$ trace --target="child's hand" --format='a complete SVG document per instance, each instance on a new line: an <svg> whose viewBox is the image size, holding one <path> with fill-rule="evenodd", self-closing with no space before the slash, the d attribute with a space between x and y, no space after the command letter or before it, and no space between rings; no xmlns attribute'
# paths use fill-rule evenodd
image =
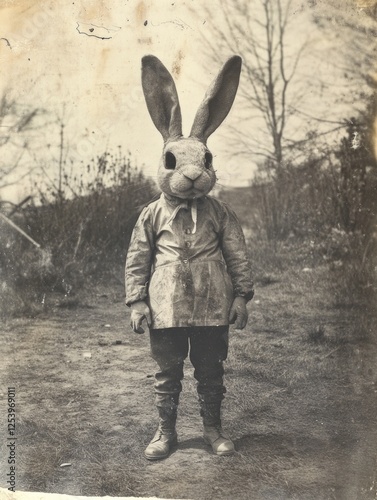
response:
<svg viewBox="0 0 377 500"><path fill-rule="evenodd" d="M244 329L247 323L248 317L246 306L246 300L242 297L236 297L234 300L230 310L229 317L229 321L231 324L235 323L235 329L240 330Z"/></svg>
<svg viewBox="0 0 377 500"><path fill-rule="evenodd" d="M131 304L131 326L134 332L142 334L144 330L141 326L144 319L147 321L148 326L152 325L151 324L151 317L150 310L147 304L143 301L139 301Z"/></svg>

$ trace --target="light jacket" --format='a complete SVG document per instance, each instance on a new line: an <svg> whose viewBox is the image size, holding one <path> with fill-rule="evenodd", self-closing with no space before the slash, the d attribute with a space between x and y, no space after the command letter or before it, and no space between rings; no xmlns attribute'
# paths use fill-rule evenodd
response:
<svg viewBox="0 0 377 500"><path fill-rule="evenodd" d="M233 210L224 203L209 196L187 201L169 197L163 194L160 198L143 209L133 231L128 251L126 265L126 304L130 306L134 302L144 299L150 307L152 318L151 328L157 329L162 328L196 326L216 326L229 324L229 313L234 297L241 296L250 301L253 295L253 285L245 241L241 226Z"/></svg>

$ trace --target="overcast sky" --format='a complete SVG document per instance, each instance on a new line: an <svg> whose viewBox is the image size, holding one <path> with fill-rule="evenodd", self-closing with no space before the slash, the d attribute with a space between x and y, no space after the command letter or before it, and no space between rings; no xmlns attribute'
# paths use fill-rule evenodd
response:
<svg viewBox="0 0 377 500"><path fill-rule="evenodd" d="M184 134L189 132L197 108L207 87L218 71L218 64L204 59L200 34L206 30L206 20L200 12L200 0L175 1L101 0L68 1L64 0L8 0L3 0L0 9L0 36L7 40L0 40L0 96L5 92L22 105L47 109L54 115L64 116L66 127L65 132L70 156L86 161L92 156L119 145L125 150L130 150L140 165L144 164L145 172L153 175L156 171L162 146L162 138L151 122L141 93L140 80L140 58L148 52L157 55L174 74L182 108ZM219 176L223 184L243 185L248 182L255 168L255 158L239 162L231 159L220 129L208 142L214 154ZM45 148L46 142L56 145L59 141L58 128L50 126L35 145L35 157L44 157L48 167L56 170L56 148ZM309 9L304 7L305 2L297 1L293 13L297 18L297 33L311 33L318 46L324 43L311 21ZM24 183L0 193L4 199L22 198L30 187ZM235 123L241 104L237 99L226 123ZM232 54L224 54L224 59Z"/></svg>

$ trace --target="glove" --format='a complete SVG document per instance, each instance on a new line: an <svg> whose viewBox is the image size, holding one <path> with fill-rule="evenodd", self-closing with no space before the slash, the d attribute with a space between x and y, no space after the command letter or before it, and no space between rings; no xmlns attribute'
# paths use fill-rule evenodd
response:
<svg viewBox="0 0 377 500"><path fill-rule="evenodd" d="M246 300L242 297L236 297L234 300L230 310L229 316L229 320L230 324L235 323L235 329L240 330L244 329L247 323L248 317L246 306Z"/></svg>
<svg viewBox="0 0 377 500"><path fill-rule="evenodd" d="M132 328L134 332L140 334L144 333L144 329L141 326L143 321L146 320L149 327L152 323L150 310L147 304L143 301L139 301L131 304L131 319L130 323Z"/></svg>

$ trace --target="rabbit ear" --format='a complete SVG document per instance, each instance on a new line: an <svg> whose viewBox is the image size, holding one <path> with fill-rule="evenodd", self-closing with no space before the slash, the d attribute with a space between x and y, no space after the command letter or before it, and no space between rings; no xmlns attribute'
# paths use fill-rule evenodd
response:
<svg viewBox="0 0 377 500"><path fill-rule="evenodd" d="M216 130L223 121L229 112L233 103L238 87L241 69L242 61L241 57L237 56L232 56L225 64L217 76L208 89L195 117L190 136L195 137L205 142L210 135Z"/></svg>
<svg viewBox="0 0 377 500"><path fill-rule="evenodd" d="M162 135L165 142L170 138L182 137L181 112L177 92L173 79L169 72L157 57L149 55L142 58L142 85L148 109L153 122Z"/></svg>

